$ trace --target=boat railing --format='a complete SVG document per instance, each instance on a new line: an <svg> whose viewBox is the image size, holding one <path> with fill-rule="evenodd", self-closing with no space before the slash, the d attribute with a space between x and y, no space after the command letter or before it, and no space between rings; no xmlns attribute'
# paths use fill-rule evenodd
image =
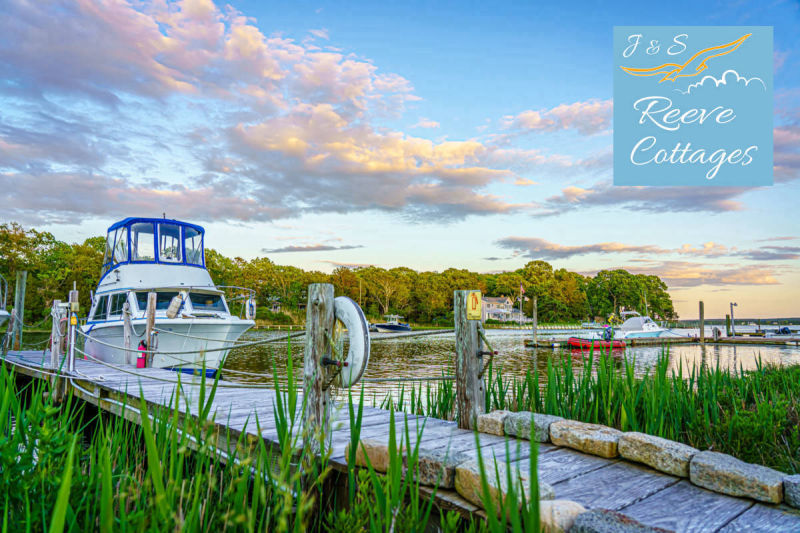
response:
<svg viewBox="0 0 800 533"><path fill-rule="evenodd" d="M256 290L244 287L227 285L216 285L217 289L228 291L242 291L246 294L240 294L231 296L228 300L230 301L241 300L247 300L256 296ZM227 298L227 291L226 296Z"/></svg>
<svg viewBox="0 0 800 533"><path fill-rule="evenodd" d="M224 285L216 285L217 289L221 290L225 293L229 308L233 314L233 304L240 303L239 317L249 318L255 319L256 290L240 286ZM248 315L248 310L252 305L252 316Z"/></svg>

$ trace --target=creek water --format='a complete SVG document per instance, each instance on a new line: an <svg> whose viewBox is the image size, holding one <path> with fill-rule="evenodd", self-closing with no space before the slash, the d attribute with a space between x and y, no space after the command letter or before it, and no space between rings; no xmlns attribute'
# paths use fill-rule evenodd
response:
<svg viewBox="0 0 800 533"><path fill-rule="evenodd" d="M379 403L389 393L397 394L403 385L396 382L369 382L370 378L405 378L416 379L454 374L454 335L445 333L418 337L381 339L380 335L373 334L370 360L364 375L365 396ZM623 357L633 361L638 376L651 370L663 352L669 357L671 369L677 372L681 366L685 374L702 364L727 369L756 369L760 359L762 364L791 365L800 363L800 348L785 346L712 345L706 346L677 344L664 348L657 346L634 347L612 352L621 364ZM286 341L236 350L230 354L223 370L224 379L242 382L264 382L276 367L279 382L284 383L288 357L290 352L296 379L302 380L303 353L303 338L290 340L291 346ZM587 352L576 350L533 349L524 347L524 341L532 336L530 330L487 330L487 338L499 355L494 358L493 367L501 367L504 378L523 377L537 366L542 377L545 373L548 361L558 362L562 357L573 357L575 372L579 372ZM242 340L254 340L281 335L274 332L255 331L246 334ZM559 332L555 335L548 333L539 339L563 339L577 332ZM676 330L677 334L691 334L691 330ZM406 395L413 381L405 384Z"/></svg>

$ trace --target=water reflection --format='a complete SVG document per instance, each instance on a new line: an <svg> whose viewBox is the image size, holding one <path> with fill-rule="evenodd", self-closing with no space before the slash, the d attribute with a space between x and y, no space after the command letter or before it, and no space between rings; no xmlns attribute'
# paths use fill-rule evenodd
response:
<svg viewBox="0 0 800 533"><path fill-rule="evenodd" d="M454 374L454 338L452 333L408 338L373 339L371 359L364 375L365 396L378 402L390 392L398 393L401 385L397 383L370 383L368 378L412 378L435 377ZM743 346L714 344L705 346L693 345L673 345L669 347L670 369L677 372L681 368L686 376L692 369L705 365L712 368L753 370L760 359L763 364L800 364L800 349L788 346ZM532 349L524 347L524 340L530 336L530 331L487 330L487 337L499 354L495 359L495 365L500 367L505 377L523 377L536 366L542 376L546 371L548 361L558 362L563 357L572 357L576 372L580 370L586 353L579 350ZM251 347L233 352L225 365L225 379L243 382L265 382L275 366L280 383L284 383L289 347L288 342L277 342L270 345ZM636 375L642 375L654 366L662 351L660 346L630 348L613 353L621 361L625 358L633 361ZM303 350L302 339L291 340L291 351L295 378L302 380ZM257 331L246 334L246 341L271 337L277 334ZM429 385L436 388L438 383L434 382Z"/></svg>

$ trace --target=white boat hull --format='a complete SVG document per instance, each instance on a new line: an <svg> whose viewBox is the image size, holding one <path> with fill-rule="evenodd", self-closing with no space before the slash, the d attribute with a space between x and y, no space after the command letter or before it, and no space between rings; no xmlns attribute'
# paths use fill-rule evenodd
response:
<svg viewBox="0 0 800 533"><path fill-rule="evenodd" d="M234 317L221 319L208 318L196 319L179 318L173 319L156 319L156 326L158 341L152 364L156 368L201 369L204 365L207 370L215 370L220 368L227 355L232 344L246 331L254 325L253 321ZM137 353L124 351L124 330L122 321L94 323L83 327L86 336L85 351L88 355L101 361L116 365L136 365ZM145 335L146 322L143 318L132 321L134 331L131 341L131 348L135 350ZM172 354L168 352L186 352L179 354Z"/></svg>

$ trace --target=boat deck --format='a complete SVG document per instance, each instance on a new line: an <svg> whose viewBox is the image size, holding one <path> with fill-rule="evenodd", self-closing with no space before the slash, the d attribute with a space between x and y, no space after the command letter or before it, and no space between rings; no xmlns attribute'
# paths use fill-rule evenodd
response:
<svg viewBox="0 0 800 533"><path fill-rule="evenodd" d="M599 508L616 510L645 524L682 532L711 531L800 531L800 512L785 506L776 506L723 495L700 488L685 480L619 459L606 459L547 444L540 444L539 449L539 473L542 480L553 486L557 498L574 500L589 509ZM77 397L102 409L138 423L140 415L137 407L143 394L150 409L167 407L178 386L175 372L152 368L131 370L139 375L85 360L76 360L76 373L64 379L68 388ZM276 394L274 390L221 381L213 401L211 412L219 429L218 449L222 449L227 438L236 439L244 432L249 439L262 439L270 446L278 446L273 411ZM408 420L412 430L425 424L420 440L424 447L474 450L477 446L472 431L458 429L454 422L395 413L396 421ZM33 378L48 379L50 372L50 353L24 351L8 353L6 361L16 372ZM338 471L346 471L345 447L350 438L347 408L336 411L331 440L331 466ZM390 412L364 406L361 438L387 438ZM198 413L199 382L183 375L179 391L181 416L194 418ZM441 509L456 510L465 515L482 515L482 511L452 490L437 490L434 498ZM502 458L506 437L480 434L480 453L488 457L491 452ZM530 452L530 443L521 440L513 459L525 465ZM256 417L261 431L256 430Z"/></svg>

